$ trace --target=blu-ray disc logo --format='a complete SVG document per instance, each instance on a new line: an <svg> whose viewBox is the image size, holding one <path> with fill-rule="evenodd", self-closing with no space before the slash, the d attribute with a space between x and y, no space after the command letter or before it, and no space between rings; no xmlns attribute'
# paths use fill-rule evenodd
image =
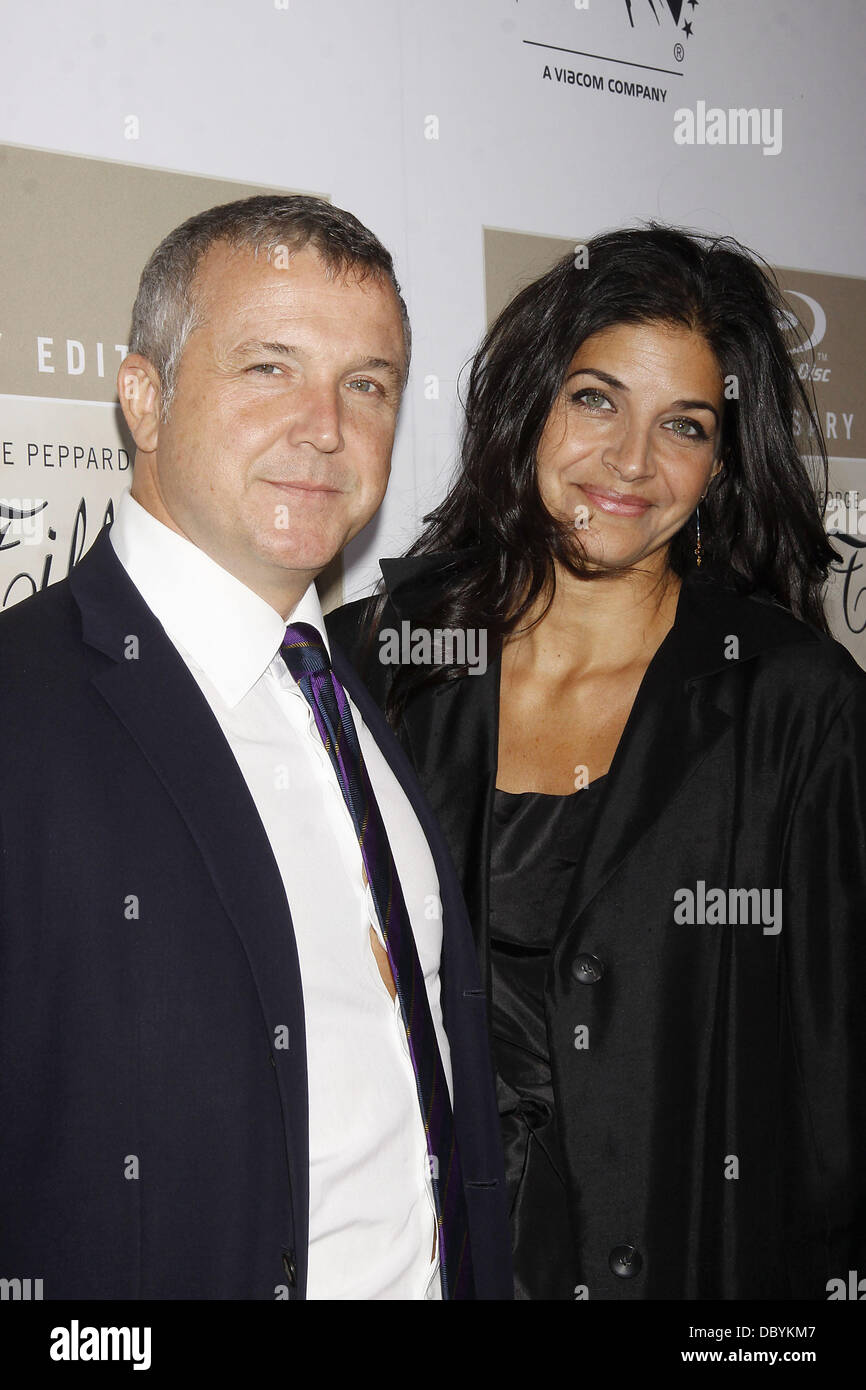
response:
<svg viewBox="0 0 866 1390"><path fill-rule="evenodd" d="M786 290L786 297L802 301L811 314L813 327L803 341L790 348L791 354L809 351L814 351L823 340L827 329L826 315L821 305L813 298L800 291ZM806 333L806 324L796 309L792 309L783 315L782 328L787 327L802 334Z"/></svg>

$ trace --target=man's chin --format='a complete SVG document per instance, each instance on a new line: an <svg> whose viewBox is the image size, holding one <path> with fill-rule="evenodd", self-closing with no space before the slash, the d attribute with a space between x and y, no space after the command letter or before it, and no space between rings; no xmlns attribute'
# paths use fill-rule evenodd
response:
<svg viewBox="0 0 866 1390"><path fill-rule="evenodd" d="M331 537L299 538L294 542L290 539L282 540L276 545L269 545L265 548L264 555L268 563L288 571L302 572L313 577L328 567L341 552L349 538L341 535Z"/></svg>

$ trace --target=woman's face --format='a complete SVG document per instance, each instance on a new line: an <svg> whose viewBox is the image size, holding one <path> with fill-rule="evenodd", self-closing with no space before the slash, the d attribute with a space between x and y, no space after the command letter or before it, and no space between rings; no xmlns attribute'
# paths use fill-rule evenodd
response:
<svg viewBox="0 0 866 1390"><path fill-rule="evenodd" d="M542 499L552 514L572 522L591 565L604 567L634 564L655 553L662 560L671 539L693 513L712 476L718 471L724 384L717 360L702 335L678 325L653 322L612 326L586 338L569 365L567 378L546 422L537 453L537 478Z"/></svg>

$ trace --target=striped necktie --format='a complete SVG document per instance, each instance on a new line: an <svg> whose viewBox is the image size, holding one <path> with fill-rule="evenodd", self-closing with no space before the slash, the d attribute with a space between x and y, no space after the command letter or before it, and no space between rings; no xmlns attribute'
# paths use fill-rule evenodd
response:
<svg viewBox="0 0 866 1390"><path fill-rule="evenodd" d="M346 692L333 673L327 650L315 626L302 623L287 627L281 655L311 707L322 742L332 762L357 835L393 978L404 1024L426 1136L439 1239L440 1273L443 1300L474 1299L474 1288L462 1176L451 1105L423 975L399 879L385 829L366 768Z"/></svg>

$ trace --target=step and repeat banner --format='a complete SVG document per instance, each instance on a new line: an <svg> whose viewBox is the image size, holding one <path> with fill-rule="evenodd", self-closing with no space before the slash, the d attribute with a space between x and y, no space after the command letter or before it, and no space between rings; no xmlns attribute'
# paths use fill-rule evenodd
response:
<svg viewBox="0 0 866 1390"><path fill-rule="evenodd" d="M378 516L319 583L326 606L367 591L379 576L378 558L402 552L446 489L455 465L461 378L486 325L512 294L570 248L602 230L654 220L737 237L774 266L804 341L797 370L813 384L832 465L827 524L841 555L827 601L835 632L866 667L866 399L866 209L859 60L866 44L866 8L856 0L642 0L380 0L219 0L152 0L145 13L104 3L47 2L7 17L0 92L0 234L4 269L0 351L0 606L5 607L64 577L107 523L131 478L133 455L114 387L140 271L154 246L177 224L200 209L258 192L314 192L358 214L392 250L415 330L413 370L400 420L389 496Z"/></svg>

